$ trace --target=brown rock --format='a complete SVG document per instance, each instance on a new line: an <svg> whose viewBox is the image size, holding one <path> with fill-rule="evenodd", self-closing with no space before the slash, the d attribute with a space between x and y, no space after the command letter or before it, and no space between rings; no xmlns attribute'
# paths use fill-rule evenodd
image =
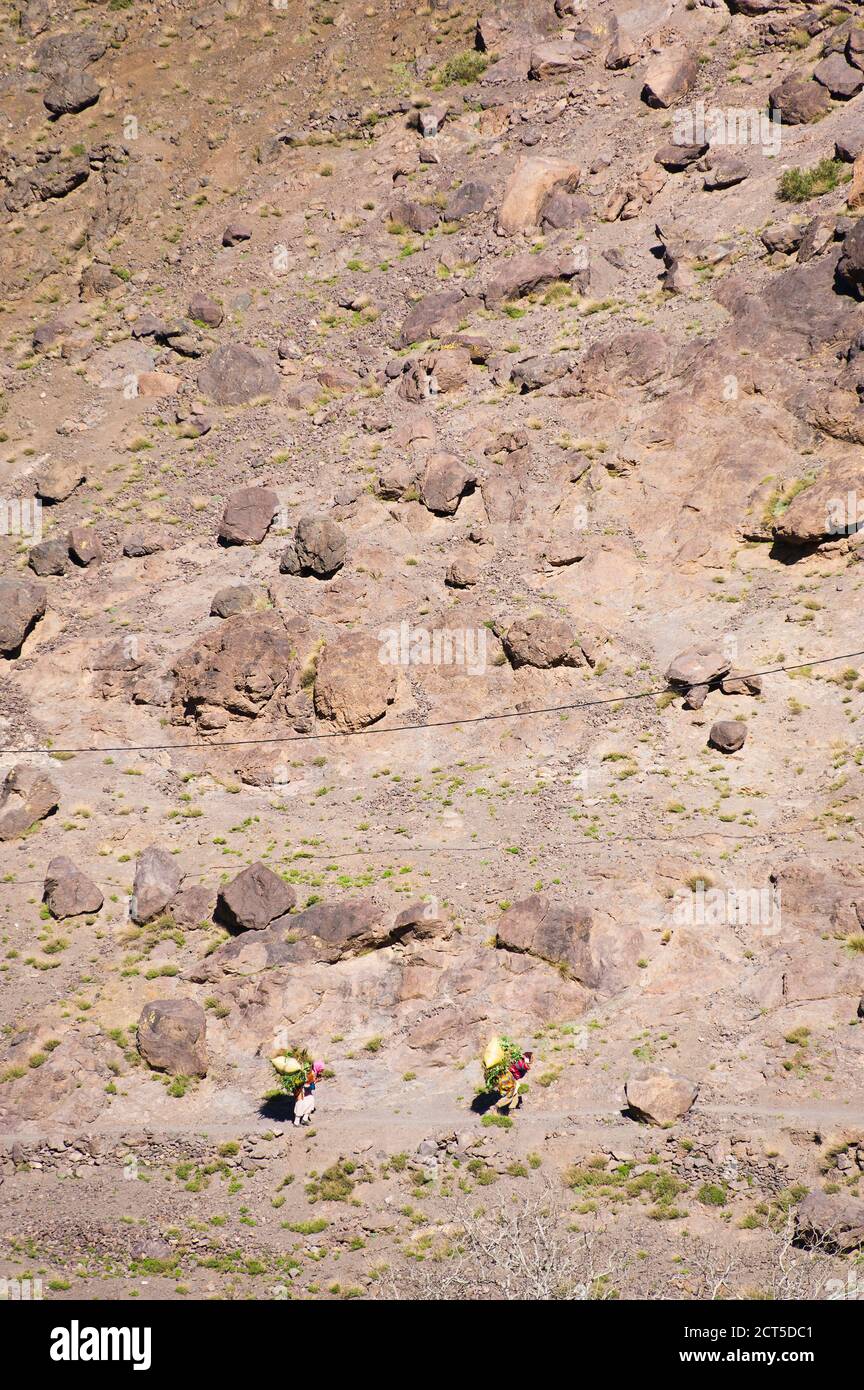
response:
<svg viewBox="0 0 864 1390"><path fill-rule="evenodd" d="M690 1110L698 1094L698 1084L685 1077L673 1075L662 1069L646 1069L626 1082L625 1092L628 1110L633 1117L664 1128L672 1125Z"/></svg>
<svg viewBox="0 0 864 1390"><path fill-rule="evenodd" d="M295 905L296 895L293 888L261 862L256 862L241 872L229 883L219 889L215 918L235 931L262 930L277 918L288 912Z"/></svg>
<svg viewBox="0 0 864 1390"><path fill-rule="evenodd" d="M820 1248L841 1253L848 1253L864 1245L864 1200L843 1193L831 1194L813 1190L802 1200L796 1211L796 1238L800 1243L808 1245L818 1244Z"/></svg>
<svg viewBox="0 0 864 1390"><path fill-rule="evenodd" d="M204 1011L198 1003L190 998L154 1000L144 1006L138 1021L137 1038L139 1052L150 1067L177 1076L202 1077L207 1074L208 1062L206 1047L206 1020Z"/></svg>
<svg viewBox="0 0 864 1390"><path fill-rule="evenodd" d="M201 728L223 728L231 714L254 719L280 691L287 692L295 688L299 665L292 636L282 616L273 610L259 613L246 613L227 618L217 629L208 633L179 657L173 668L175 679L173 699L177 718L194 718Z"/></svg>
<svg viewBox="0 0 864 1390"><path fill-rule="evenodd" d="M511 625L503 639L506 653L513 667L530 666L543 669L563 665L582 665L584 658L576 634L566 621L542 615L518 619Z"/></svg>
<svg viewBox="0 0 864 1390"><path fill-rule="evenodd" d="M443 453L437 453L430 456L419 484L420 501L431 511L441 515L453 515L457 510L462 497L467 491L471 490L476 482L476 474L454 455Z"/></svg>
<svg viewBox="0 0 864 1390"><path fill-rule="evenodd" d="M665 673L665 678L670 685L681 688L702 685L711 685L728 673L731 667L731 660L719 649L706 645L691 647L680 653L671 661Z"/></svg>
<svg viewBox="0 0 864 1390"><path fill-rule="evenodd" d="M568 976L592 989L599 983L599 970L591 951L592 916L586 909L569 907L551 902L546 896L535 894L506 910L498 923L495 942L499 948L530 955L566 970Z"/></svg>
<svg viewBox="0 0 864 1390"><path fill-rule="evenodd" d="M36 489L38 497L44 501L54 503L66 500L85 478L86 474L84 466L79 461L68 459L57 459L50 463L38 475Z"/></svg>
<svg viewBox="0 0 864 1390"><path fill-rule="evenodd" d="M652 59L646 68L641 96L648 105L667 108L686 94L695 82L698 72L698 65L692 54L683 46L675 46Z"/></svg>
<svg viewBox="0 0 864 1390"><path fill-rule="evenodd" d="M342 730L355 730L375 722L385 714L387 706L395 698L396 674L394 667L385 661L378 640L361 633L351 633L337 638L325 645L318 662L314 688L314 706L317 718L331 720Z"/></svg>
<svg viewBox="0 0 864 1390"><path fill-rule="evenodd" d="M248 221L238 220L229 224L223 232L222 241L223 246L231 247L251 239L253 235L253 227Z"/></svg>
<svg viewBox="0 0 864 1390"><path fill-rule="evenodd" d="M48 865L44 884L43 899L53 916L58 919L96 913L101 909L104 899L100 889L68 858L62 855L53 857Z"/></svg>
<svg viewBox="0 0 864 1390"><path fill-rule="evenodd" d="M227 545L259 544L265 538L280 504L276 493L270 489L262 487L245 487L232 494L225 505L218 534L220 542Z"/></svg>
<svg viewBox="0 0 864 1390"><path fill-rule="evenodd" d="M256 399L271 396L278 389L281 379L277 368L268 355L261 350L238 345L227 345L211 354L198 376L198 386L202 393L217 404L224 406L246 404Z"/></svg>
<svg viewBox="0 0 864 1390"><path fill-rule="evenodd" d="M54 539L41 542L31 548L28 555L28 565L36 575L42 577L63 575L66 571L68 563L68 545L60 539Z"/></svg>
<svg viewBox="0 0 864 1390"><path fill-rule="evenodd" d="M224 312L220 304L209 296L202 292L198 292L191 297L188 307L188 313L190 318L198 322L203 323L210 327L218 327L224 319Z"/></svg>
<svg viewBox="0 0 864 1390"><path fill-rule="evenodd" d="M727 720L722 720L714 723L711 728L709 738L709 746L727 754L739 751L743 746L747 736L747 725L741 721Z"/></svg>
<svg viewBox="0 0 864 1390"><path fill-rule="evenodd" d="M776 111L784 124L792 125L810 123L826 115L831 108L830 96L825 88L805 74L796 72L789 75L769 93L769 106L772 112Z"/></svg>
<svg viewBox="0 0 864 1390"><path fill-rule="evenodd" d="M502 258L496 265L495 273L482 292L487 306L498 305L504 301L517 299L558 280L576 280L579 290L587 289L590 278L585 257L572 253L561 255L550 253L526 254L510 258Z"/></svg>
<svg viewBox="0 0 864 1390"><path fill-rule="evenodd" d="M130 916L136 923L145 924L161 916L167 910L172 899L179 889L182 877L180 869L174 857L161 847L150 845L142 851L137 862L130 908Z"/></svg>
<svg viewBox="0 0 864 1390"><path fill-rule="evenodd" d="M253 608L256 603L256 591L245 585L234 585L224 587L216 592L211 600L210 615L222 618L234 617Z"/></svg>
<svg viewBox="0 0 864 1390"><path fill-rule="evenodd" d="M343 566L347 551L347 541L344 533L336 523L324 516L305 516L298 521L293 542L284 551L280 560L280 572L295 574L312 574L322 578L329 578Z"/></svg>
<svg viewBox="0 0 864 1390"><path fill-rule="evenodd" d="M509 236L538 229L544 199L553 188L561 185L571 192L577 187L581 174L581 166L565 160L534 156L520 162L508 182L496 223L500 231Z"/></svg>
<svg viewBox="0 0 864 1390"><path fill-rule="evenodd" d="M87 567L103 558L103 549L97 533L90 527L84 526L76 526L71 529L68 536L68 550L73 561L83 567Z"/></svg>
<svg viewBox="0 0 864 1390"><path fill-rule="evenodd" d="M48 774L30 765L17 763L6 775L0 794L0 842L21 836L35 824L44 819L59 806L60 793Z"/></svg>

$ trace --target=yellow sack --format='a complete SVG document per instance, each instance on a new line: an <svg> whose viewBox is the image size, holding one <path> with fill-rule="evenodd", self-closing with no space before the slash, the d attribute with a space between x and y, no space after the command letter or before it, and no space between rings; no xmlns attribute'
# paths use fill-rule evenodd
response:
<svg viewBox="0 0 864 1390"><path fill-rule="evenodd" d="M484 1069L488 1070L504 1061L505 1055L500 1038L496 1036L490 1040L483 1055L483 1063Z"/></svg>
<svg viewBox="0 0 864 1390"><path fill-rule="evenodd" d="M271 1059L275 1068L280 1074L289 1075L303 1070L301 1063L296 1058L289 1056L278 1056Z"/></svg>

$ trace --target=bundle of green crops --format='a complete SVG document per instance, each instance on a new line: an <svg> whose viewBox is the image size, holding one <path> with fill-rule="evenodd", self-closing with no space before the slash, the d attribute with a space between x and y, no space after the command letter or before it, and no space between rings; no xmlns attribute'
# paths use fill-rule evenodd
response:
<svg viewBox="0 0 864 1390"><path fill-rule="evenodd" d="M304 1083L312 1064L310 1056L305 1049L292 1049L270 1059L275 1072L278 1084L286 1094L293 1096Z"/></svg>
<svg viewBox="0 0 864 1390"><path fill-rule="evenodd" d="M511 1064L522 1056L522 1049L505 1035L491 1040L484 1054L483 1060L484 1078L482 1092L491 1092L499 1089L499 1083Z"/></svg>

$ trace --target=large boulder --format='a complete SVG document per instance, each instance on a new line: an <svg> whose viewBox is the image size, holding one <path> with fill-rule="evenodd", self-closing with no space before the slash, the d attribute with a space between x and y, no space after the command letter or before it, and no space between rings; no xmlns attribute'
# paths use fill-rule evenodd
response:
<svg viewBox="0 0 864 1390"><path fill-rule="evenodd" d="M68 566L69 556L67 543L59 539L41 541L32 547L28 555L28 565L38 577L59 576L65 574Z"/></svg>
<svg viewBox="0 0 864 1390"><path fill-rule="evenodd" d="M93 105L99 100L101 89L99 83L93 75L83 69L67 68L51 81L43 96L43 102L49 113L56 118L62 115L80 112Z"/></svg>
<svg viewBox="0 0 864 1390"><path fill-rule="evenodd" d="M572 628L566 621L544 615L537 615L518 619L510 626L503 639L506 653L513 667L530 666L543 669L563 665L583 665L584 657L578 639Z"/></svg>
<svg viewBox="0 0 864 1390"><path fill-rule="evenodd" d="M463 319L479 306L479 300L467 297L461 289L436 291L421 299L412 307L402 324L395 345L402 348L432 338L437 338L456 331Z"/></svg>
<svg viewBox="0 0 864 1390"><path fill-rule="evenodd" d="M810 123L824 117L831 108L831 99L827 89L804 73L792 72L769 92L769 107L779 118L783 124L792 125Z"/></svg>
<svg viewBox="0 0 864 1390"><path fill-rule="evenodd" d="M832 53L817 64L812 74L813 79L828 90L831 96L840 100L847 100L857 95L864 87L864 74L858 67L851 65L841 53Z"/></svg>
<svg viewBox="0 0 864 1390"><path fill-rule="evenodd" d="M253 718L262 712L279 691L290 692L295 688L300 667L292 634L283 617L273 609L262 612L244 613L225 619L219 627L209 632L177 659L172 672L175 678L173 697L176 719L193 718L202 730L224 728L231 715Z"/></svg>
<svg viewBox="0 0 864 1390"><path fill-rule="evenodd" d="M286 914L261 931L242 933L224 944L194 967L193 978L200 982L215 982L226 976L249 977L290 965L331 964L375 950L436 936L446 930L446 923L429 903L415 902L398 913L369 899L351 899L336 903L316 905L301 912Z"/></svg>
<svg viewBox="0 0 864 1390"><path fill-rule="evenodd" d="M462 496L474 486L477 475L456 456L448 453L435 453L430 456L419 484L420 500L428 510L441 515L453 515L457 510Z"/></svg>
<svg viewBox="0 0 864 1390"><path fill-rule="evenodd" d="M37 476L36 493L41 500L50 503L56 503L67 499L86 477L86 468L79 460L67 458L58 458L47 463Z"/></svg>
<svg viewBox="0 0 864 1390"><path fill-rule="evenodd" d="M772 523L772 533L775 539L793 546L810 546L837 539L858 530L858 505L848 506L847 499L850 494L855 499L860 486L858 469L847 465L829 465L816 481L800 490L788 506Z"/></svg>
<svg viewBox="0 0 864 1390"><path fill-rule="evenodd" d="M329 518L322 516L305 516L298 521L293 542L287 546L280 559L280 569L283 573L298 574L312 574L320 578L328 578L343 566L347 551L347 540L341 528Z"/></svg>
<svg viewBox="0 0 864 1390"><path fill-rule="evenodd" d="M94 29L83 29L76 32L52 34L39 45L36 55L39 72L50 78L56 77L69 68L84 68L99 60L106 53L107 43Z"/></svg>
<svg viewBox="0 0 864 1390"><path fill-rule="evenodd" d="M216 914L218 920L236 931L262 930L277 918L289 912L296 900L294 889L261 862L255 862L219 890Z"/></svg>
<svg viewBox="0 0 864 1390"><path fill-rule="evenodd" d="M27 635L46 610L47 600L45 587L32 581L10 578L0 578L0 655L10 658L18 654Z"/></svg>
<svg viewBox="0 0 864 1390"><path fill-rule="evenodd" d="M101 909L104 899L102 893L95 883L66 856L60 855L51 859L47 867L44 885L43 900L54 918L64 918L96 913Z"/></svg>
<svg viewBox="0 0 864 1390"><path fill-rule="evenodd" d="M572 192L577 187L581 174L581 166L569 161L538 156L534 156L521 161L512 174L505 190L497 221L498 231L511 236L536 230L539 226L541 210L547 195L552 189L561 186Z"/></svg>
<svg viewBox="0 0 864 1390"><path fill-rule="evenodd" d="M632 1117L662 1127L669 1127L689 1112L698 1094L699 1085L686 1077L674 1075L663 1069L649 1069L627 1080L625 1090L627 1107Z"/></svg>
<svg viewBox="0 0 864 1390"><path fill-rule="evenodd" d="M529 77L536 80L565 75L575 70L579 63L590 57L591 50L582 44L561 40L553 40L537 45L531 52L529 67Z"/></svg>
<svg viewBox="0 0 864 1390"><path fill-rule="evenodd" d="M137 863L130 906L130 916L136 923L145 924L161 916L167 909L172 899L180 887L182 874L174 856L158 846L152 845L143 850Z"/></svg>
<svg viewBox="0 0 864 1390"><path fill-rule="evenodd" d="M665 678L671 686L681 689L709 685L718 681L730 671L732 664L731 658L724 654L720 649L707 645L697 645L686 649L673 658L665 672Z"/></svg>
<svg viewBox="0 0 864 1390"><path fill-rule="evenodd" d="M252 401L275 394L281 379L278 369L268 355L261 350L240 345L228 345L215 351L208 359L198 376L198 388L216 404L225 406L246 404Z"/></svg>
<svg viewBox="0 0 864 1390"><path fill-rule="evenodd" d="M35 824L50 815L58 807L60 796L57 786L46 772L27 764L15 764L6 775L0 794L0 842L20 837Z"/></svg>
<svg viewBox="0 0 864 1390"><path fill-rule="evenodd" d="M747 735L747 726L744 722L735 720L719 720L712 725L709 736L709 743L711 747L728 754L739 751L744 745Z"/></svg>
<svg viewBox="0 0 864 1390"><path fill-rule="evenodd" d="M585 258L572 253L554 254L550 252L537 254L528 253L510 258L503 258L497 263L495 272L483 291L483 295L487 306L492 307L505 301L519 298L558 280L578 280L578 287L581 291L587 288L589 277Z"/></svg>
<svg viewBox="0 0 864 1390"><path fill-rule="evenodd" d="M496 945L500 948L533 956L565 970L569 977L590 988L596 987L599 981L599 968L591 953L591 915L587 910L554 903L543 895L535 894L507 909L499 920L496 932Z"/></svg>
<svg viewBox="0 0 864 1390"><path fill-rule="evenodd" d="M799 1204L796 1214L796 1239L804 1245L817 1245L822 1249L845 1254L864 1246L864 1200L843 1193L831 1194L815 1191L808 1194Z"/></svg>
<svg viewBox="0 0 864 1390"><path fill-rule="evenodd" d="M219 527L219 540L226 545L259 544L267 534L279 505L278 495L269 488L252 486L240 489L227 500Z"/></svg>
<svg viewBox="0 0 864 1390"><path fill-rule="evenodd" d="M447 222L457 221L484 212L490 200L492 190L489 184L481 180L468 180L448 195L445 211Z"/></svg>
<svg viewBox="0 0 864 1390"><path fill-rule="evenodd" d="M677 45L658 55L650 61L644 73L642 93L642 100L654 107L667 108L687 93L695 82L698 72L698 65L695 58L685 46Z"/></svg>
<svg viewBox="0 0 864 1390"><path fill-rule="evenodd" d="M206 1019L203 1008L191 998L154 1000L145 1005L139 1018L137 1030L138 1051L150 1067L177 1076L202 1077L207 1074L208 1062L206 1047Z"/></svg>
<svg viewBox="0 0 864 1390"><path fill-rule="evenodd" d="M396 670L383 657L381 647L376 639L361 633L348 633L327 643L319 657L314 686L314 707L318 718L332 721L342 730L349 731L362 728L382 718L396 694Z"/></svg>

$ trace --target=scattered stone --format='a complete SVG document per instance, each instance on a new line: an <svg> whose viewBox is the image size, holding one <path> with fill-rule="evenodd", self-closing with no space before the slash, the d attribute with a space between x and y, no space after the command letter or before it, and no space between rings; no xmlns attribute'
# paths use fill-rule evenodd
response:
<svg viewBox="0 0 864 1390"><path fill-rule="evenodd" d="M252 609L255 605L257 600L256 592L248 586L244 585L225 586L216 592L211 600L210 615L222 618L229 618Z"/></svg>
<svg viewBox="0 0 864 1390"><path fill-rule="evenodd" d="M86 477L84 466L75 460L63 460L57 459L46 467L37 477L36 490L38 496L43 502L54 503L65 501Z"/></svg>
<svg viewBox="0 0 864 1390"><path fill-rule="evenodd" d="M678 654L670 663L665 673L665 678L670 686L686 689L696 686L713 684L730 671L732 661L720 650L710 646L693 646Z"/></svg>
<svg viewBox="0 0 864 1390"><path fill-rule="evenodd" d="M825 87L801 73L796 72L789 75L769 93L769 106L771 111L777 113L783 124L792 125L810 123L826 115L831 108L830 96Z"/></svg>
<svg viewBox="0 0 864 1390"><path fill-rule="evenodd" d="M864 73L857 67L850 65L841 53L833 53L817 64L812 73L813 79L827 89L835 99L847 100L857 95L864 87Z"/></svg>
<svg viewBox="0 0 864 1390"><path fill-rule="evenodd" d="M231 247L251 239L253 235L253 229L250 223L238 220L229 224L224 230L222 238L222 246Z"/></svg>
<svg viewBox="0 0 864 1390"><path fill-rule="evenodd" d="M591 989L599 983L599 969L592 955L590 942L592 923L591 914L585 909L568 907L554 903L544 895L535 894L506 910L499 920L496 931L496 945L500 948L533 956L554 966L566 968L569 977Z"/></svg>
<svg viewBox="0 0 864 1390"><path fill-rule="evenodd" d="M584 663L583 653L575 633L568 623L563 620L543 615L518 619L511 625L503 639L506 654L514 667L529 666L543 669L563 665L577 666Z"/></svg>
<svg viewBox="0 0 864 1390"><path fill-rule="evenodd" d="M518 164L507 185L497 220L497 228L504 234L511 236L538 229L543 201L553 188L560 186L571 192L577 187L581 176L581 166L568 161L532 155Z"/></svg>
<svg viewBox="0 0 864 1390"><path fill-rule="evenodd" d="M123 542L123 555L132 558L142 558L163 551L165 547L165 540L157 531L141 529L130 531Z"/></svg>
<svg viewBox="0 0 864 1390"><path fill-rule="evenodd" d="M188 313L190 318L214 328L220 326L224 318L224 312L220 304L206 294L199 292L191 297L188 307Z"/></svg>
<svg viewBox="0 0 864 1390"><path fill-rule="evenodd" d="M670 143L658 149L654 156L655 162L672 172L684 170L706 155L710 146L706 143L694 144L682 144Z"/></svg>
<svg viewBox="0 0 864 1390"><path fill-rule="evenodd" d="M80 112L95 104L99 99L101 92L100 85L94 76L85 70L67 69L50 83L43 96L43 103L51 115L57 118L63 115Z"/></svg>
<svg viewBox="0 0 864 1390"><path fill-rule="evenodd" d="M515 300L558 280L575 281L575 288L582 292L587 289L589 282L589 273L585 256L574 253L558 254L548 253L526 254L500 261L496 272L483 291L483 296L488 307L495 306L507 300Z"/></svg>
<svg viewBox="0 0 864 1390"><path fill-rule="evenodd" d="M448 196L445 211L446 220L450 222L458 221L485 212L492 195L491 185L480 180L467 180Z"/></svg>
<svg viewBox="0 0 864 1390"><path fill-rule="evenodd" d="M582 44L561 40L554 40L540 44L532 51L529 66L529 77L536 80L565 75L575 70L582 61L591 56L591 50Z"/></svg>

